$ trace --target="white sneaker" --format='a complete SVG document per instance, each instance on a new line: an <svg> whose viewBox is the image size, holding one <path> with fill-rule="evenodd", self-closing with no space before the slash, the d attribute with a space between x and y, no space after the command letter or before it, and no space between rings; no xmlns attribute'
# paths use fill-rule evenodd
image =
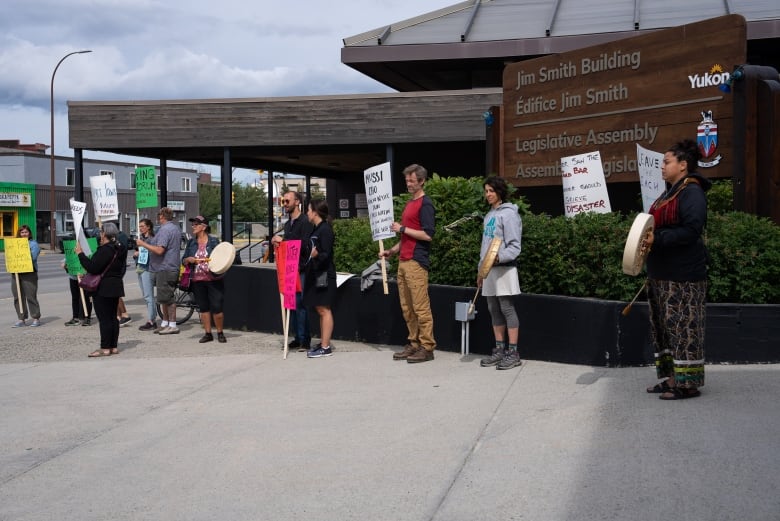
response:
<svg viewBox="0 0 780 521"><path fill-rule="evenodd" d="M26 324L24 320L18 320L11 326L15 328L21 327L24 327Z"/></svg>

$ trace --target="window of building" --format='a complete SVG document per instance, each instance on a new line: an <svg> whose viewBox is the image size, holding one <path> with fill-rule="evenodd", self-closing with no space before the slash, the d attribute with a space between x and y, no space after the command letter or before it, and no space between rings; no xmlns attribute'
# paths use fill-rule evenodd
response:
<svg viewBox="0 0 780 521"><path fill-rule="evenodd" d="M181 184L182 192L191 192L191 179L188 177L184 177L182 178L181 179Z"/></svg>
<svg viewBox="0 0 780 521"><path fill-rule="evenodd" d="M16 221L16 212L0 212L1 219L0 220L0 236L5 237L15 237Z"/></svg>
<svg viewBox="0 0 780 521"><path fill-rule="evenodd" d="M75 169L73 168L67 168L66 171L66 186L74 186L75 184Z"/></svg>
<svg viewBox="0 0 780 521"><path fill-rule="evenodd" d="M115 175L114 171L106 170L100 170L98 175L105 176L103 175L112 177L111 178L111 179L115 179Z"/></svg>
<svg viewBox="0 0 780 521"><path fill-rule="evenodd" d="M130 185L131 189L135 189L136 187L136 174L133 172L131 172L130 175Z"/></svg>

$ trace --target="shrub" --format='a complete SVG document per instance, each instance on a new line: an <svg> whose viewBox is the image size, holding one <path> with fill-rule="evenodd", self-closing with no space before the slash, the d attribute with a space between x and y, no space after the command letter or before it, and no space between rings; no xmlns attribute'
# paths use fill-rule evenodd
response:
<svg viewBox="0 0 780 521"><path fill-rule="evenodd" d="M520 284L524 292L627 301L632 298L642 283L642 277L629 277L622 273L622 252L634 215L624 216L618 213L602 214L581 214L573 218L532 214L523 198L515 198L523 221L522 253L519 258ZM718 182L711 209L705 238L710 256L708 300L712 302L755 303L780 303L780 232L780 228L766 219L738 212L719 213L712 208L731 203L731 184ZM482 197L482 178L442 178L435 174L426 184L426 193L432 198L437 214L436 231L432 245L430 282L436 284L475 287L483 217L488 209ZM372 241L368 218L333 221L337 239L335 257L337 269L358 274L377 260L378 244ZM410 195L404 194L394 198L396 220L400 218L401 210ZM397 271L396 256L388 265L388 276ZM448 231L447 225L476 213L477 217L464 219ZM383 246L387 249L396 244L396 239L386 239Z"/></svg>
<svg viewBox="0 0 780 521"><path fill-rule="evenodd" d="M708 297L712 302L735 302L760 304L769 303L780 303L780 255L780 228L767 219L740 212L731 212L722 214L709 213L706 241L710 259Z"/></svg>
<svg viewBox="0 0 780 521"><path fill-rule="evenodd" d="M731 179L714 180L711 188L707 193L708 208L710 212L723 213L733 211L733 185Z"/></svg>

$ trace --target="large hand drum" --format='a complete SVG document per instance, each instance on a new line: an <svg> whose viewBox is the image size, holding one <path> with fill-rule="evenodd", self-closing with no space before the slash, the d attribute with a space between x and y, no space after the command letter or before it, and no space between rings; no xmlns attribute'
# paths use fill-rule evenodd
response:
<svg viewBox="0 0 780 521"><path fill-rule="evenodd" d="M644 245L643 241L654 228L654 219L652 215L645 213L639 213L636 217L631 227L625 244L622 263L623 272L628 275L635 276L641 272L650 248Z"/></svg>
<svg viewBox="0 0 780 521"><path fill-rule="evenodd" d="M213 249L210 256L209 269L214 274L220 275L226 272L232 265L235 258L236 251L234 245L228 242L222 242Z"/></svg>
<svg viewBox="0 0 780 521"><path fill-rule="evenodd" d="M478 275L481 279L485 279L487 277L497 258L500 247L503 241L504 240L500 237L493 238L488 251L482 263L479 268Z"/></svg>

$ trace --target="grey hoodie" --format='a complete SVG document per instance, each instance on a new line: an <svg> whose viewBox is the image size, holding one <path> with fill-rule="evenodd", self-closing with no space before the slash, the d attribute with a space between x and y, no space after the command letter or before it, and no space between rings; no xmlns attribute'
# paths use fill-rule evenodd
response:
<svg viewBox="0 0 780 521"><path fill-rule="evenodd" d="M480 255L480 266L488 251L494 237L502 237L503 241L499 250L495 265L509 263L515 261L521 251L522 224L516 205L510 202L504 202L496 208L489 211L483 219L483 232Z"/></svg>

